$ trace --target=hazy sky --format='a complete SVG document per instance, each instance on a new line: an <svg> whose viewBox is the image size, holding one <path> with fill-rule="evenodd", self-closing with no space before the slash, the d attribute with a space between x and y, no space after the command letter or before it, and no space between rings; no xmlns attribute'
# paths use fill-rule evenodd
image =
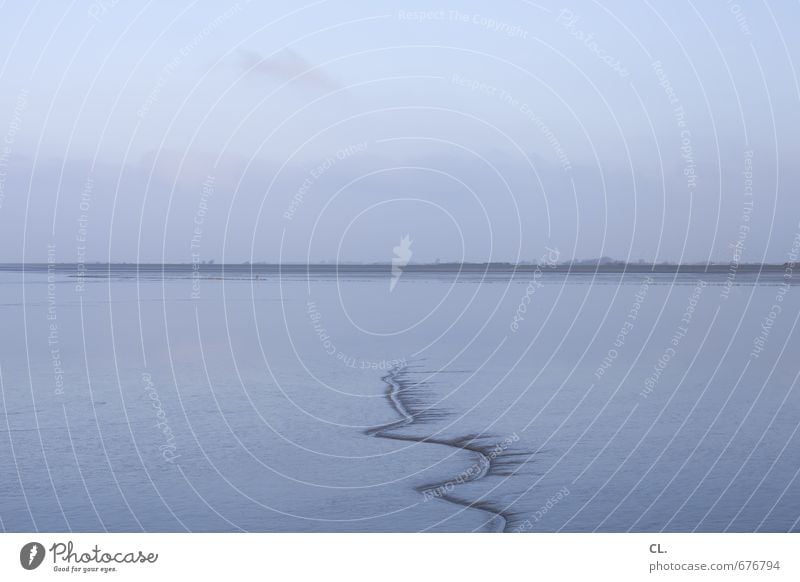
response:
<svg viewBox="0 0 800 582"><path fill-rule="evenodd" d="M712 2L440 2L139 2L101 0L6 3L0 12L0 262L45 261L50 247L58 262L95 261L187 262L198 257L220 261L388 261L403 235L411 236L413 260L538 260L548 247L559 249L564 259L601 256L665 261L730 261L736 252L745 261L785 261L800 227L800 94L796 69L800 4L716 0Z"/></svg>

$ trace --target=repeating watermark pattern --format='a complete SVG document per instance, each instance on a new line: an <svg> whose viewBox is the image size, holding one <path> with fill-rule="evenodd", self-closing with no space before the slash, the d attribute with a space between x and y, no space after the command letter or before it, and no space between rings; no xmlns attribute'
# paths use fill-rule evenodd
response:
<svg viewBox="0 0 800 582"><path fill-rule="evenodd" d="M800 405L790 384L798 302L794 274L800 250L800 206L792 191L793 112L792 39L780 30L800 7L761 16L737 0L698 10L620 12L589 2L454 5L451 11L432 3L342 11L326 5L249 7L250 0L144 10L117 0L89 0L78 9L79 30L54 29L45 13L15 13L6 26L26 28L10 48L0 93L0 300L2 416L0 531L195 530L461 530L546 531L797 530L791 486L799 465L789 453ZM146 547L59 533L17 538L6 558L14 573L106 574L127 568L144 578L174 562ZM179 166L150 163L168 150L211 161L157 200L142 189L180 182ZM179 397L204 371L224 402L225 416L205 389L184 407ZM249 552L235 547L227 562L242 567ZM730 386L740 371L750 392L742 396ZM670 454L679 441L695 447L684 455ZM648 454L652 433L666 442ZM729 403L747 408L726 420ZM240 178L229 209L227 186ZM759 484L740 479L755 467ZM278 187L265 198L259 183Z"/></svg>
<svg viewBox="0 0 800 582"><path fill-rule="evenodd" d="M293 196L288 206L283 214L283 218L288 221L292 221L298 209L302 204L316 182L332 168L338 163L347 159L354 155L364 152L368 149L368 142L364 141L341 148L334 155L326 157L322 162L309 171L307 175Z"/></svg>
<svg viewBox="0 0 800 582"><path fill-rule="evenodd" d="M118 4L122 0L96 0L88 7L87 16L99 23L106 14Z"/></svg>
<svg viewBox="0 0 800 582"><path fill-rule="evenodd" d="M16 100L11 119L8 125L6 133L0 146L0 210L2 210L6 196L6 188L9 166L14 144L22 125L23 116L28 106L28 90L24 89L19 92Z"/></svg>
<svg viewBox="0 0 800 582"><path fill-rule="evenodd" d="M211 175L207 175L202 185L200 198L193 219L192 235L190 242L190 252L192 268L192 283L190 297L192 300L200 299L201 283L201 245L204 226L209 209L209 202L214 195L215 191L215 176Z"/></svg>
<svg viewBox="0 0 800 582"><path fill-rule="evenodd" d="M743 196L744 196L742 212L740 219L736 241L730 245L732 249L732 257L729 264L728 273L720 295L724 299L728 299L737 275L740 263L744 252L746 241L751 230L750 223L752 214L754 209L753 190L752 159L754 154L753 150L746 150L745 155L744 168L743 172L744 180Z"/></svg>
<svg viewBox="0 0 800 582"><path fill-rule="evenodd" d="M800 252L800 231L797 231L793 239L792 245L788 254L788 260L785 266L781 284L779 286L767 316L763 318L758 335L753 340L753 347L749 355L750 359L758 359L766 347L772 329L778 317L783 311L783 303L792 286L794 271ZM798 227L800 230L800 223Z"/></svg>
<svg viewBox="0 0 800 582"><path fill-rule="evenodd" d="M89 220L89 212L93 201L94 179L90 175L86 180L80 195L79 208L79 215L77 221L77 229L75 237L76 243L76 262L75 267L76 282L74 288L76 293L81 293L85 290L86 274L87 247Z"/></svg>
<svg viewBox="0 0 800 582"><path fill-rule="evenodd" d="M663 373L677 354L677 350L688 333L689 328L704 290L708 284L705 280L699 280L693 290L679 324L673 333L668 346L664 351L654 366L652 372L644 382L644 386L639 393L641 397L646 399L651 395L658 384Z"/></svg>
<svg viewBox="0 0 800 582"><path fill-rule="evenodd" d="M158 447L163 459L170 463L174 463L180 456L177 452L177 445L175 436L172 429L150 373L143 372L141 376L143 385L152 406L155 411L155 415L158 420L156 426L164 437L165 441Z"/></svg>
<svg viewBox="0 0 800 582"><path fill-rule="evenodd" d="M729 7L729 12L733 15L739 31L746 37L751 37L752 33L750 29L749 23L741 5L733 0L726 0L726 3Z"/></svg>
<svg viewBox="0 0 800 582"><path fill-rule="evenodd" d="M553 495L547 499L547 501L527 519L513 529L513 533L523 533L529 531L549 513L564 499L570 495L570 491L568 487L564 486Z"/></svg>
<svg viewBox="0 0 800 582"><path fill-rule="evenodd" d="M390 291L393 292L403 273L404 269L409 263L413 255L411 248L413 241L408 234L400 239L399 245L393 247L393 256L391 260L391 268Z"/></svg>
<svg viewBox="0 0 800 582"><path fill-rule="evenodd" d="M545 247L547 252L542 256L534 269L531 278L526 287L525 292L518 305L514 316L509 326L512 333L516 333L519 329L519 324L524 320L534 296L543 285L540 281L545 269L552 269L558 266L560 255L560 251L556 248Z"/></svg>
<svg viewBox="0 0 800 582"><path fill-rule="evenodd" d="M406 366L407 362L405 358L376 360L372 360L355 357L343 351L339 350L322 322L323 318L322 315L314 301L308 300L306 306L306 311L314 331L320 342L325 353L335 358L336 361L349 368L354 369L378 371L384 371L402 368Z"/></svg>
<svg viewBox="0 0 800 582"><path fill-rule="evenodd" d="M454 22L468 24L496 33L502 34L511 38L527 39L530 32L519 25L513 25L504 21L478 13L472 13L455 10L444 10L412 11L400 10L397 14L398 20L416 22Z"/></svg>
<svg viewBox="0 0 800 582"><path fill-rule="evenodd" d="M698 176L696 169L696 163L692 138L692 133L688 126L686 112L669 78L665 72L661 61L657 60L650 64L657 77L659 86L663 88L669 103L673 107L672 114L679 131L680 143L680 154L684 165L683 172L686 179L687 190L691 193L696 189Z"/></svg>
<svg viewBox="0 0 800 582"><path fill-rule="evenodd" d="M474 463L460 473L456 477L429 489L423 490L423 498L425 502L434 499L442 498L453 491L457 486L474 480L488 471L493 461L516 442L519 442L520 438L517 433L513 433L502 441L498 443L491 449L481 454L478 461Z"/></svg>
<svg viewBox="0 0 800 582"><path fill-rule="evenodd" d="M47 247L47 307L46 316L48 324L47 331L47 341L52 369L55 395L60 396L64 395L64 372L62 360L60 340L60 333L58 319L57 281L56 264L56 245L51 243Z"/></svg>
<svg viewBox="0 0 800 582"><path fill-rule="evenodd" d="M620 59L610 54L602 47L599 44L595 37L595 33L582 30L576 25L581 21L581 16L568 9L562 9L558 14L556 18L556 23L560 24L572 36L584 44L598 59L621 77L626 78L631 74L623 65Z"/></svg>
<svg viewBox="0 0 800 582"><path fill-rule="evenodd" d="M647 276L640 286L634 297L634 302L627 314L626 318L615 339L601 363L595 371L594 375L598 380L602 378L619 356L619 351L624 347L628 335L632 332L648 293L649 287L654 281L653 277Z"/></svg>
<svg viewBox="0 0 800 582"><path fill-rule="evenodd" d="M559 138L550 127L534 109L527 103L520 100L504 89L490 83L470 78L454 73L451 77L451 82L455 85L496 98L520 113L524 118L535 126L546 140L554 153L561 168L567 173L573 169L570 160Z"/></svg>
<svg viewBox="0 0 800 582"><path fill-rule="evenodd" d="M242 11L242 4L237 2L206 25L195 34L191 41L182 46L176 54L164 65L156 82L149 92L145 100L135 113L140 120L145 119L153 106L157 103L162 92L172 78L188 56L217 30L233 17ZM247 5L250 0L245 1Z"/></svg>

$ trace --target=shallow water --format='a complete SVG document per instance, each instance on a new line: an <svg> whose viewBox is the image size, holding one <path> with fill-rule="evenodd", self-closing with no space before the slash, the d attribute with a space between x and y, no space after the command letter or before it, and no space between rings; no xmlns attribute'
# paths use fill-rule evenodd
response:
<svg viewBox="0 0 800 582"><path fill-rule="evenodd" d="M724 275L568 275L555 273L456 277L453 273L407 273L391 291L389 278L369 273L197 278L180 274L94 277L83 282L65 272L0 272L0 470L0 524L5 531L419 531L724 531L797 531L800 516L798 354L799 292L780 275L739 275L730 287Z"/></svg>

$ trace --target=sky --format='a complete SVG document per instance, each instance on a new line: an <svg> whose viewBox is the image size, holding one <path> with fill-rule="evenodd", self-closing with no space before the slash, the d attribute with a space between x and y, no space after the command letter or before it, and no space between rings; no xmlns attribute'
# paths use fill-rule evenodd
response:
<svg viewBox="0 0 800 582"><path fill-rule="evenodd" d="M4 4L0 21L0 262L189 262L209 259L218 262L390 262L395 247L408 235L413 263L440 260L536 262L555 248L563 260L608 256L624 260L684 262L785 262L800 231L800 146L798 3L720 0L713 2L507 2L433 1L199 2L48 1Z"/></svg>

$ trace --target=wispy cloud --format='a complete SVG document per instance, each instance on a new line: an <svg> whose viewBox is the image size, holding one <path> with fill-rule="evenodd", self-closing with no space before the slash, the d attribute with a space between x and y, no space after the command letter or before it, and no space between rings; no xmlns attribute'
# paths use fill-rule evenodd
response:
<svg viewBox="0 0 800 582"><path fill-rule="evenodd" d="M264 57L257 52L245 50L240 51L240 65L246 73L253 75L262 75L280 81L290 81L307 86L323 89L334 89L339 87L338 83L321 69L312 64L292 49L286 48L269 57Z"/></svg>

